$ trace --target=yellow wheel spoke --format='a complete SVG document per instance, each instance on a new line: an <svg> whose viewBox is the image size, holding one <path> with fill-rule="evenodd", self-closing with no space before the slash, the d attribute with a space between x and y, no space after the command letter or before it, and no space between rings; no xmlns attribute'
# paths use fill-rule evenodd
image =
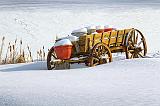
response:
<svg viewBox="0 0 160 106"><path fill-rule="evenodd" d="M144 57L139 51L138 55L143 58Z"/></svg>

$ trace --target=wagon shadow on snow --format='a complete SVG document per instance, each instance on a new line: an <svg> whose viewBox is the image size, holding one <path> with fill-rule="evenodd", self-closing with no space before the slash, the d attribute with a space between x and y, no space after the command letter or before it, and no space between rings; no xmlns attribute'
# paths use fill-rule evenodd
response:
<svg viewBox="0 0 160 106"><path fill-rule="evenodd" d="M23 64L25 63L21 64L14 64L10 65L12 64L8 65L8 68L6 65L3 69L3 66L2 69L0 69L1 72L5 72L18 71L34 71L32 70L36 71L47 70L46 63L47 62L38 62L34 63L29 63Z"/></svg>
<svg viewBox="0 0 160 106"><path fill-rule="evenodd" d="M43 61L39 62L29 63L15 64L10 64L7 66L4 65L4 68L2 64L2 67L0 67L0 72L6 72L21 71L47 71L47 65L46 61ZM89 67L84 65L86 64L80 63L81 64L75 63L77 64L71 64L70 70L71 69L78 69L83 68L87 68ZM121 54L115 54L113 57L113 61L117 61L124 60L125 58L124 54L120 53ZM69 69L60 69L63 70L67 71ZM56 71L54 70L48 70L51 71Z"/></svg>
<svg viewBox="0 0 160 106"><path fill-rule="evenodd" d="M47 71L47 67L46 62L37 62L33 63L29 63L23 64L25 63L21 64L11 64L7 66L3 67L3 65L0 70L2 72L6 72L21 71ZM83 64L72 64L71 67L71 69L86 68L88 67ZM53 71L55 70L51 70L49 71Z"/></svg>

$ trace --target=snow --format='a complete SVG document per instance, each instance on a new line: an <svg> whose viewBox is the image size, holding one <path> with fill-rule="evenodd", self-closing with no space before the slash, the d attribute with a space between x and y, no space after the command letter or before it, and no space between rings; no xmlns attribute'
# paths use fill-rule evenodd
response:
<svg viewBox="0 0 160 106"><path fill-rule="evenodd" d="M160 12L159 4L152 3L150 4L141 1L142 4L135 3L132 6L130 3L124 4L109 5L103 4L105 1L101 0L102 4L89 4L92 2L85 2L88 4L82 4L77 0L75 4L69 3L69 1L64 0L53 2L55 5L52 4L52 0L48 0L45 2L41 0L39 4L35 1L29 6L26 5L33 0L26 1L23 5L22 1L17 0L12 0L13 4L11 3L7 4L7 0L0 3L0 39L4 36L6 37L5 44L6 49L10 40L12 44L16 38L23 39L25 45L31 45L31 49L34 53L34 59L36 56L35 51L44 45L46 50L53 46L57 35L59 38L68 36L73 30L89 26L106 25L112 26L118 29L131 28L133 27L139 29L144 35L147 41L148 51L146 58L128 60L124 58L124 54L113 54L114 60L110 63L93 67L87 67L83 64L73 64L69 70L47 70L46 61L29 63L0 65L0 106L74 106L160 106L160 84L159 86L160 78L160 52L159 44L160 38L159 34L160 24L159 22ZM64 2L69 4L63 4ZM48 5L46 3L49 2Z"/></svg>
<svg viewBox="0 0 160 106"><path fill-rule="evenodd" d="M10 65L0 66L0 105L3 106L11 105L16 106L25 106L29 105L34 106L54 106L52 105L61 106L109 106L128 106L126 105L135 106L158 106L160 103L159 98L160 100L160 88L159 84L160 78L160 58L145 58L143 59L123 60L115 61L111 63L106 64L90 68L79 68L67 70L60 70L48 71L43 69L46 69L46 62L33 63L14 65Z"/></svg>
<svg viewBox="0 0 160 106"><path fill-rule="evenodd" d="M104 29L104 26L100 25L98 26L96 26L97 31L99 29Z"/></svg>
<svg viewBox="0 0 160 106"><path fill-rule="evenodd" d="M57 46L70 45L72 45L71 41L68 39L63 39L61 40L56 42L54 46L56 47Z"/></svg>
<svg viewBox="0 0 160 106"><path fill-rule="evenodd" d="M96 26L89 26L85 28L87 28L87 30L92 30L96 29Z"/></svg>
<svg viewBox="0 0 160 106"><path fill-rule="evenodd" d="M82 29L73 30L72 33L85 33L86 35L87 31L87 28L80 28Z"/></svg>
<svg viewBox="0 0 160 106"><path fill-rule="evenodd" d="M72 42L78 41L79 39L79 37L73 36L71 35L66 37L62 37L59 39L68 39Z"/></svg>

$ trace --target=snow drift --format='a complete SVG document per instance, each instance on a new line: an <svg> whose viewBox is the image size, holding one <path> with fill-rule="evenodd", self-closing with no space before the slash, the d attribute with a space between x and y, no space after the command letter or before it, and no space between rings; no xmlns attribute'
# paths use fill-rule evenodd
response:
<svg viewBox="0 0 160 106"><path fill-rule="evenodd" d="M43 65L47 63L33 63L16 65L12 65L0 66L0 105L3 106L9 105L16 106L29 106L27 105L34 106L54 106L52 105L61 106L112 106L116 105L121 106L158 106L160 103L159 98L160 100L160 88L159 84L160 78L160 59L148 58L150 59L142 59L126 60L116 61L111 63L91 68L80 68L68 70L62 70L52 71L40 70L45 68ZM43 68L40 67L43 66Z"/></svg>

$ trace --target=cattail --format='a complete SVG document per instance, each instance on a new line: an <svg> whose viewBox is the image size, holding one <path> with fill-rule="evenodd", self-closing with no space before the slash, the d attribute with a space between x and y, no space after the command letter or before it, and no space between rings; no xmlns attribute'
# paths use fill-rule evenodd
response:
<svg viewBox="0 0 160 106"><path fill-rule="evenodd" d="M15 45L17 42L17 37L15 40Z"/></svg>
<svg viewBox="0 0 160 106"><path fill-rule="evenodd" d="M15 45L12 45L13 49L12 54L12 63L14 63L15 57Z"/></svg>
<svg viewBox="0 0 160 106"><path fill-rule="evenodd" d="M43 52L43 60L45 60L45 52Z"/></svg>
<svg viewBox="0 0 160 106"><path fill-rule="evenodd" d="M33 62L32 54L30 50L30 54L31 62Z"/></svg>
<svg viewBox="0 0 160 106"><path fill-rule="evenodd" d="M40 54L42 54L42 50L40 48Z"/></svg>
<svg viewBox="0 0 160 106"><path fill-rule="evenodd" d="M30 46L27 46L28 50L30 50L29 47Z"/></svg>
<svg viewBox="0 0 160 106"><path fill-rule="evenodd" d="M3 35L2 41L6 40L5 39L5 37Z"/></svg>
<svg viewBox="0 0 160 106"><path fill-rule="evenodd" d="M2 56L3 49L5 38L3 35L2 42L0 50L0 62L1 64Z"/></svg>
<svg viewBox="0 0 160 106"><path fill-rule="evenodd" d="M25 59L25 54L24 49L22 55Z"/></svg>
<svg viewBox="0 0 160 106"><path fill-rule="evenodd" d="M56 38L57 41L59 39L57 35Z"/></svg>
<svg viewBox="0 0 160 106"><path fill-rule="evenodd" d="M26 55L27 62L29 62L29 58L28 60L29 56L30 55L26 54L27 56ZM27 50L29 54L29 46L27 44Z"/></svg>
<svg viewBox="0 0 160 106"><path fill-rule="evenodd" d="M42 62L42 50L40 48L40 59Z"/></svg>
<svg viewBox="0 0 160 106"><path fill-rule="evenodd" d="M39 59L39 51L37 51L37 62Z"/></svg>
<svg viewBox="0 0 160 106"><path fill-rule="evenodd" d="M16 61L16 48L17 38L16 38L14 43L12 47L13 47L13 50L12 53L13 51L12 56L12 63L15 63Z"/></svg>
<svg viewBox="0 0 160 106"><path fill-rule="evenodd" d="M29 56L32 57L31 52L29 52Z"/></svg>
<svg viewBox="0 0 160 106"><path fill-rule="evenodd" d="M22 46L22 40L21 38L20 43Z"/></svg>
<svg viewBox="0 0 160 106"><path fill-rule="evenodd" d="M43 62L45 59L45 54L44 45L43 48Z"/></svg>
<svg viewBox="0 0 160 106"><path fill-rule="evenodd" d="M4 64L6 64L8 59L7 60L8 56L8 52L10 48L10 41L7 49L6 56L4 62Z"/></svg>
<svg viewBox="0 0 160 106"><path fill-rule="evenodd" d="M15 49L15 45L12 45L13 49L14 52Z"/></svg>
<svg viewBox="0 0 160 106"><path fill-rule="evenodd" d="M29 61L33 62L33 60L30 48L31 47L27 46L28 50L29 56L28 56L30 60Z"/></svg>
<svg viewBox="0 0 160 106"><path fill-rule="evenodd" d="M15 40L14 46L13 44L14 50L13 48L14 55L15 57L16 50L17 38Z"/></svg>
<svg viewBox="0 0 160 106"><path fill-rule="evenodd" d="M10 58L9 63L11 63L12 59L12 46L11 45L9 46L10 52Z"/></svg>
<svg viewBox="0 0 160 106"><path fill-rule="evenodd" d="M22 38L20 41L20 56L22 53Z"/></svg>

